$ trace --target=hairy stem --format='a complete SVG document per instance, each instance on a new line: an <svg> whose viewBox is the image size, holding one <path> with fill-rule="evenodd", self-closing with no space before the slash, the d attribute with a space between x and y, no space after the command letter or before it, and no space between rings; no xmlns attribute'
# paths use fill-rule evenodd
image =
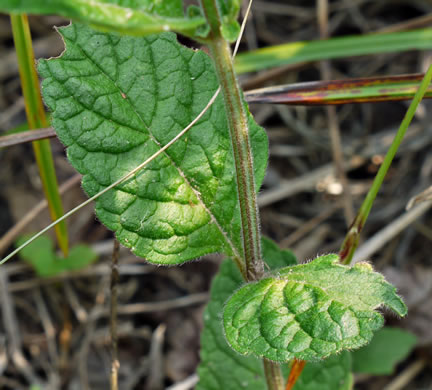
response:
<svg viewBox="0 0 432 390"><path fill-rule="evenodd" d="M235 73L229 43L221 36L221 17L216 0L201 0L202 7L211 29L210 38L208 44L218 77L225 105L235 163L237 187L242 228L243 250L243 263L247 269L244 275L245 280L251 281L260 279L264 272L264 264L261 253L261 244L259 228L259 216L254 178L253 159L249 136L249 132L246 108L243 103L242 96ZM263 358L265 376L269 390L283 390L284 380L278 363Z"/></svg>
<svg viewBox="0 0 432 390"><path fill-rule="evenodd" d="M360 234L371 210L373 203L382 184L395 155L413 118L417 108L428 88L432 79L432 66L430 66L423 79L406 113L404 118L379 170L368 193L357 214L343 242L339 253L342 264L350 264L351 261L359 242Z"/></svg>
<svg viewBox="0 0 432 390"><path fill-rule="evenodd" d="M249 137L247 114L234 70L229 43L220 34L221 19L217 5L215 0L202 0L203 9L211 28L211 34L208 44L219 80L225 104L234 156L241 219L244 257L243 261L246 267L245 279L250 281L259 279L262 275L264 270L264 265L261 255L261 246L259 228L259 219L254 178L254 174L252 152Z"/></svg>
<svg viewBox="0 0 432 390"><path fill-rule="evenodd" d="M284 390L284 379L279 364L267 359L263 359L264 370L266 378L267 386L269 390Z"/></svg>

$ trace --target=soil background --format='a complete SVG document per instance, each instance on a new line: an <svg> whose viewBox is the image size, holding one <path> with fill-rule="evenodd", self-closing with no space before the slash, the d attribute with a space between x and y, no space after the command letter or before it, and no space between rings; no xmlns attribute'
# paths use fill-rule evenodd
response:
<svg viewBox="0 0 432 390"><path fill-rule="evenodd" d="M293 107L270 105L251 105L256 121L267 129L270 143L270 165L259 197L263 233L294 252L302 262L324 253L337 252L346 232L350 214L358 209L367 192L408 106L407 101L339 106L332 123L326 107ZM17 257L0 268L0 389L27 389L38 382L49 383L46 389L108 389L110 368L109 308L110 266L113 243L112 234L96 220L91 205L67 220L72 244L86 242L100 255L97 263L88 269L51 278L38 278L32 269ZM409 307L409 316L403 320L387 315L387 324L408 329L418 337L418 345L406 360L398 365L393 375L381 377L356 376L356 389L379 390L392 383L392 389L432 389L431 356L432 330L432 234L431 211L427 207L417 219L401 220L409 200L431 186L432 160L432 103L424 100L380 191L364 230L359 252L396 285ZM196 380L195 370L199 360L199 334L202 327L202 316L212 278L222 259L216 254L175 268L155 267L137 258L123 248L120 252L119 309L118 325L120 372L120 389L185 389L192 388ZM432 58L430 51L414 51L332 60L325 64L309 63L241 76L240 80L245 89L321 79L329 76L334 79L424 72ZM333 37L383 31L398 31L432 25L432 2L425 0L338 0L329 2L328 35ZM320 39L315 1L273 1L255 0L251 17L241 47L242 51L289 42ZM0 237L32 212L43 197L30 143L0 150ZM6 15L0 15L0 136L26 121L9 20ZM64 45L53 27L68 24L66 20L54 16L32 17L30 21L36 58L58 56ZM59 182L64 183L76 174L65 157L63 145L56 139L51 139ZM339 127L346 183L335 173L330 127ZM86 199L78 182L63 194L65 210L69 209ZM30 218L21 233L36 232L50 223L46 210ZM405 380L402 386L394 383L396 378ZM11 250L13 244L9 241L3 250Z"/></svg>

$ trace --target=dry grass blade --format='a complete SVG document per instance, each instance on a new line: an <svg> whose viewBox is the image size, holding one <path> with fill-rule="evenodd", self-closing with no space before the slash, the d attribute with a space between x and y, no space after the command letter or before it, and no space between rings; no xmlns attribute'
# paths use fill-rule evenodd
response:
<svg viewBox="0 0 432 390"><path fill-rule="evenodd" d="M12 146L44 139L53 138L57 136L53 128L49 127L51 128L46 128L42 129L32 130L6 136L0 137L0 148Z"/></svg>
<svg viewBox="0 0 432 390"><path fill-rule="evenodd" d="M423 74L413 74L409 75L386 76L326 81L316 81L276 86L247 91L245 94L246 100L250 103L261 103L295 105L339 105L351 103L366 103L388 101L399 101L412 99L420 83L424 76ZM432 85L426 93L424 98L432 98Z"/></svg>

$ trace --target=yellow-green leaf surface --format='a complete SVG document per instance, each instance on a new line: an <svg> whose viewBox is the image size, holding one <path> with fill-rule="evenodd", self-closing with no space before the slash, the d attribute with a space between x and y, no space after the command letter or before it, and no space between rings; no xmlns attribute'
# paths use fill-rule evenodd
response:
<svg viewBox="0 0 432 390"><path fill-rule="evenodd" d="M94 27L101 29L141 36L171 30L190 36L195 36L196 30L205 25L205 20L202 16L184 17L182 0L165 0L161 1L147 0L29 0L1 0L0 5L0 11L14 13L45 14L56 14L79 21L88 23Z"/></svg>
<svg viewBox="0 0 432 390"><path fill-rule="evenodd" d="M129 172L171 140L201 112L219 86L210 58L205 53L185 48L178 43L174 34L164 33L143 38L123 37L117 35L97 32L83 25L74 25L59 29L67 48L60 58L40 61L39 70L43 78L42 89L45 102L52 111L52 124L62 142L66 145L68 157L73 166L83 174L83 187L90 197L94 195ZM242 257L241 227L233 156L223 101L219 96L215 103L187 134L133 177L96 200L96 213L101 222L114 231L120 242L131 249L137 255L155 263L166 264L177 264L211 252L223 252L230 256ZM267 162L267 135L248 115L257 187L261 185Z"/></svg>
<svg viewBox="0 0 432 390"><path fill-rule="evenodd" d="M359 263L352 267L340 265L338 255L327 255L318 258L309 263L285 268L277 271L274 275L243 287L234 294L226 304L224 312L224 326L226 337L232 348L242 354L251 354L277 361L288 361L294 358L310 361L316 361L345 349L356 349L368 343L372 338L373 332L382 327L384 320L382 316L376 309L386 306L402 317L407 311L406 307L393 286L386 282L382 275L373 271L368 263Z"/></svg>
<svg viewBox="0 0 432 390"><path fill-rule="evenodd" d="M266 388L266 381L262 365L262 361L252 356L243 356L234 351L228 344L224 335L222 323L222 313L225 302L244 283L241 275L234 263L229 259L222 263L220 270L213 280L212 284L210 301L204 313L204 327L201 337L201 360L198 370L200 380L196 388L198 390L236 390L240 389L255 390L262 390ZM349 352L344 352L316 363L307 364L295 386L295 390L349 390L351 383L351 358ZM296 264L295 256L289 251L281 250L271 240L263 239L262 244L264 257L267 264L271 269L275 269L286 266ZM288 365L282 365L285 376L289 373Z"/></svg>

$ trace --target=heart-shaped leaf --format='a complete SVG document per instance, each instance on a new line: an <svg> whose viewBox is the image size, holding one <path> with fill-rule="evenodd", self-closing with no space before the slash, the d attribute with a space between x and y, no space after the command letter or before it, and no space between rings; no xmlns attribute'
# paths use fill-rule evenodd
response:
<svg viewBox="0 0 432 390"><path fill-rule="evenodd" d="M42 89L45 102L52 111L52 124L61 140L67 147L68 158L74 167L83 174L83 188L91 197L129 172L169 142L200 113L217 89L218 84L211 60L204 52L188 49L178 43L174 34L165 33L144 38L127 37L97 32L86 26L75 24L59 30L67 47L61 57L39 62L39 71L43 78ZM243 255L240 218L233 156L223 100L220 95L214 104L187 134L129 180L107 192L96 201L96 213L102 223L116 232L117 239L139 256L158 264L178 264L212 252L221 252L240 259ZM262 182L267 162L267 136L248 113L257 189Z"/></svg>
<svg viewBox="0 0 432 390"><path fill-rule="evenodd" d="M402 317L407 311L406 307L393 286L386 282L382 275L373 271L368 263L359 263L352 267L339 264L337 255L329 255L320 257L309 263L285 268L280 270L273 276L245 286L238 290L227 303L224 312L224 325L226 337L232 348L242 354L251 354L277 361L287 361L294 358L310 361L315 361L345 349L354 349L366 344L371 340L374 331L383 326L383 316L375 310L385 305Z"/></svg>

